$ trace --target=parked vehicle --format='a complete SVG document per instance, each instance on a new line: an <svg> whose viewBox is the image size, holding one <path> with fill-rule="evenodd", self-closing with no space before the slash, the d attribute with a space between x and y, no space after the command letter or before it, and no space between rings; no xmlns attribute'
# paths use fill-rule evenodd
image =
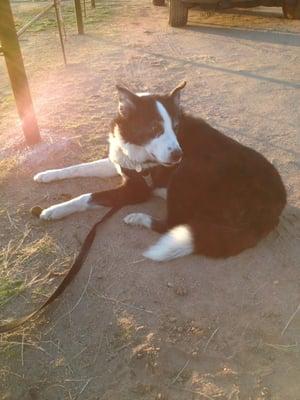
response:
<svg viewBox="0 0 300 400"><path fill-rule="evenodd" d="M174 27L179 27L187 24L188 16L188 10L193 7L198 6L204 10L222 10L236 7L241 8L248 8L261 6L274 7L282 7L284 17L290 19L300 19L300 0L169 0L169 24ZM165 0L152 0L154 5L161 6L165 4Z"/></svg>

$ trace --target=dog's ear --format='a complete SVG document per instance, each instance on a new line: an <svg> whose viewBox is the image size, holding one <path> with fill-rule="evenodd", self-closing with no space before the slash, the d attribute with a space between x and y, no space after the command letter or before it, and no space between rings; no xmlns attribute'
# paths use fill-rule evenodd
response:
<svg viewBox="0 0 300 400"><path fill-rule="evenodd" d="M126 117L127 116L133 111L136 109L136 105L139 97L126 88L119 85L115 85L118 91L119 101L119 112L122 116Z"/></svg>
<svg viewBox="0 0 300 400"><path fill-rule="evenodd" d="M173 100L175 104L179 109L180 105L180 93L182 89L186 86L186 81L183 81L178 85L171 91L169 95Z"/></svg>

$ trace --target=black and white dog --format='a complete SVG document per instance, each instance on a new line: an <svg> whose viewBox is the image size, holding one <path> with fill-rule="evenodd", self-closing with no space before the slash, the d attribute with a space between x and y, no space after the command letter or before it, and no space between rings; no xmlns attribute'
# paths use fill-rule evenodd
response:
<svg viewBox="0 0 300 400"><path fill-rule="evenodd" d="M278 172L262 155L251 149L242 145L213 128L202 119L187 115L180 109L180 91L185 86L184 82L167 95L162 96L145 93L134 93L123 87L117 86L119 97L119 111L117 117L113 120L109 137L109 157L98 161L39 173L33 178L37 182L48 182L67 178L91 176L103 178L112 177L120 173L123 177L123 184L115 189L101 192L84 194L69 201L49 207L42 211L40 218L46 220L60 219L70 214L101 206L111 207L137 203L145 201L153 194L166 198L167 202L167 215L165 220L157 220L150 216L142 213L135 213L127 215L124 220L126 224L143 226L164 234L157 242L145 252L144 256L156 261L169 260L196 252L210 257L226 257L234 255L247 248L252 247L278 225L280 215L286 203L286 192ZM147 183L147 175L151 176L152 184Z"/></svg>

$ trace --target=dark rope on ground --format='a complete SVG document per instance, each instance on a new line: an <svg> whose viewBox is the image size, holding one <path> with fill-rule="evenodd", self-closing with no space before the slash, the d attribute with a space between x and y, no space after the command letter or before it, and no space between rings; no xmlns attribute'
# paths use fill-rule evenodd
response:
<svg viewBox="0 0 300 400"><path fill-rule="evenodd" d="M63 280L55 290L46 301L33 312L20 318L15 319L11 321L0 321L0 333L6 333L11 332L15 330L22 325L40 315L42 311L59 297L69 285L75 277L81 268L85 261L95 238L96 232L99 225L103 223L107 220L121 208L121 206L117 206L110 209L99 221L94 224L88 233L85 239L77 256Z"/></svg>

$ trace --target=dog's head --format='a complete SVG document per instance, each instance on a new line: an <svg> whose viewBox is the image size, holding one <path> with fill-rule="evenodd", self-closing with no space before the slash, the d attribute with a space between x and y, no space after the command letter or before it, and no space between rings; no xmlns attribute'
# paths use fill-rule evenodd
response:
<svg viewBox="0 0 300 400"><path fill-rule="evenodd" d="M179 163L182 157L182 152L176 136L180 114L180 92L185 86L187 82L183 82L173 90L169 94L162 96L145 93L133 93L125 87L117 86L119 98L119 115L116 121L122 141L126 147L133 145L142 148L145 153L145 161L152 161L166 166L170 166Z"/></svg>

